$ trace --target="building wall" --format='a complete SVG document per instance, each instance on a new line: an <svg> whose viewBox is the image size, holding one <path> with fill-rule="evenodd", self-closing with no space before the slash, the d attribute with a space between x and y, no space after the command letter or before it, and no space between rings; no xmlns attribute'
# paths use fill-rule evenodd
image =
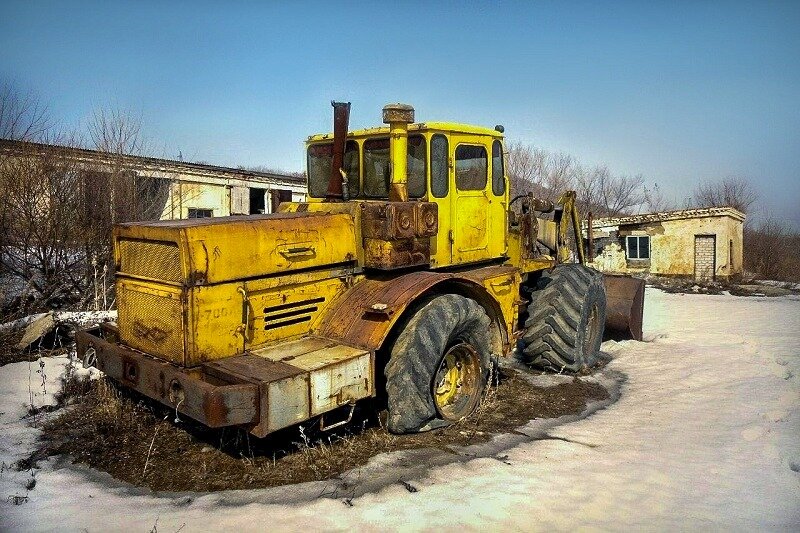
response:
<svg viewBox="0 0 800 533"><path fill-rule="evenodd" d="M179 181L171 181L169 197L166 202L161 216L162 220L169 219L188 218L189 208L198 209L212 209L212 217L228 216L232 214L231 208L232 204L232 187L224 185ZM258 184L249 188L258 189L265 197L264 212L271 213L270 193L270 187L264 184ZM306 195L302 192L298 191L296 187L278 186L274 189L287 190L292 190L292 201L305 201ZM236 214L249 214L245 212Z"/></svg>
<svg viewBox="0 0 800 533"><path fill-rule="evenodd" d="M121 154L113 154L78 148L0 139L0 157L16 162L51 160L67 168L81 170L91 175L128 175L134 180L157 180L158 186L147 185L138 190L137 202L145 202L145 216L152 218L170 219L187 218L190 208L211 210L213 217L264 212L271 213L271 205L268 200L261 205L250 206L251 197L259 202L259 194L250 194L251 188L260 191L268 198L270 189L285 191L281 198L288 200L290 191L291 201L304 201L306 197L306 186L304 182L291 176L259 172L195 163Z"/></svg>
<svg viewBox="0 0 800 533"><path fill-rule="evenodd" d="M594 228L609 231L611 238L597 255L592 265L599 270L609 272L640 274L649 273L658 275L694 277L695 257L695 235L716 235L716 278L728 278L742 273L742 221L726 216L715 217L682 219L623 226L615 228ZM650 260L633 260L627 259L625 248L625 236L646 235L650 236Z"/></svg>

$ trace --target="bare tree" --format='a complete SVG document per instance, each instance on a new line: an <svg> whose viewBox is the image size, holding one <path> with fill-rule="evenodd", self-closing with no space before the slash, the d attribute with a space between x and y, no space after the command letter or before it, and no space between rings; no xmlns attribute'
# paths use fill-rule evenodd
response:
<svg viewBox="0 0 800 533"><path fill-rule="evenodd" d="M772 280L800 282L800 233L791 231L786 223L775 218L769 217L756 225L746 225L744 231L744 268L750 272L757 273L761 278Z"/></svg>
<svg viewBox="0 0 800 533"><path fill-rule="evenodd" d="M295 177L300 177L305 178L307 174L303 171L287 171L283 170L273 167L265 165L255 165L251 166L242 166L238 168L245 170L256 172L271 174L284 175Z"/></svg>
<svg viewBox="0 0 800 533"><path fill-rule="evenodd" d="M102 293L106 302L110 301L114 268L113 251L111 238L113 226L118 223L160 218L170 194L170 180L140 175L141 169L136 160L130 157L144 154L146 144L143 139L141 118L133 113L112 108L95 110L88 124L88 134L94 149L103 155L100 159L85 165L81 187L84 201L81 220L87 279L95 288L95 293L100 294L97 288L99 282L105 289Z"/></svg>
<svg viewBox="0 0 800 533"><path fill-rule="evenodd" d="M542 184L542 176L544 172L546 155L544 151L536 149L530 146L512 142L508 146L506 154L506 171L509 177L511 193L515 195L527 194L531 192L536 193L535 189L540 188Z"/></svg>
<svg viewBox="0 0 800 533"><path fill-rule="evenodd" d="M53 125L46 106L42 104L37 96L31 92L23 93L16 89L11 83L3 82L0 86L0 138L11 140L32 141L38 141L51 130Z"/></svg>
<svg viewBox="0 0 800 533"><path fill-rule="evenodd" d="M506 168L511 184L511 190L513 195L532 193L537 197L553 201L564 191L573 188L577 181L577 176L581 171L580 166L573 157L562 152L552 153L542 149L519 143L510 143L506 156Z"/></svg>
<svg viewBox="0 0 800 533"><path fill-rule="evenodd" d="M626 213L632 208L641 205L644 201L643 185L644 179L641 175L631 176L613 176L609 175L602 177L599 186L599 199L606 215L611 216L618 216Z"/></svg>
<svg viewBox="0 0 800 533"><path fill-rule="evenodd" d="M142 152L141 123L130 114L112 110L96 112L88 126L90 140L101 155L88 157L77 148L81 145L77 136L54 135L51 130L41 130L42 114L35 110L28 114L15 112L14 117L26 117L34 123L26 125L18 119L8 128L26 139L48 139L51 144L16 143L6 148L0 162L0 263L2 271L19 279L25 287L17 302L17 310L22 312L76 305L84 307L93 300L96 307L109 305L113 300L113 260L111 230L115 222L160 218L171 190L169 180L140 176L137 160L128 156Z"/></svg>
<svg viewBox="0 0 800 533"><path fill-rule="evenodd" d="M543 199L556 200L563 191L573 189L577 191L578 205L580 210L585 213L591 211L600 216L614 216L623 214L644 203L646 199L644 179L641 175L633 176L613 176L606 165L601 165L585 168L571 155L562 152L554 153L518 143L510 143L507 155L507 170L511 184L512 195L532 193Z"/></svg>
<svg viewBox="0 0 800 533"><path fill-rule="evenodd" d="M748 212L758 199L758 195L753 188L749 181L741 177L729 177L717 182L703 182L694 190L694 203L700 207L732 207L744 213Z"/></svg>
<svg viewBox="0 0 800 533"><path fill-rule="evenodd" d="M629 213L633 208L642 205L645 201L644 179L641 175L633 176L613 176L606 165L599 165L580 172L576 181L577 186L578 204L583 212L591 211L598 216L617 216Z"/></svg>
<svg viewBox="0 0 800 533"><path fill-rule="evenodd" d="M546 174L544 178L543 186L553 192L553 195L558 195L563 191L574 188L576 181L576 177L580 172L580 167L575 159L568 154L561 152L551 154L547 159Z"/></svg>
<svg viewBox="0 0 800 533"><path fill-rule="evenodd" d="M110 154L119 154L140 155L144 150L144 143L141 133L141 118L128 111L101 108L94 111L88 125L88 133L94 149Z"/></svg>
<svg viewBox="0 0 800 533"><path fill-rule="evenodd" d="M601 184L607 181L610 177L610 172L607 166L603 165L598 165L587 169L582 169L577 178L576 183L577 202L581 212L585 213L592 212L593 214L602 216L606 212L600 201L600 190Z"/></svg>
<svg viewBox="0 0 800 533"><path fill-rule="evenodd" d="M21 280L25 286L18 299L17 308L24 312L65 305L79 298L84 276L82 255L76 246L82 238L80 221L81 205L81 171L73 159L66 157L64 150L42 150L33 145L23 145L23 150L13 156L4 156L0 165L0 206L3 212L0 229L5 238L0 249L0 264L5 272Z"/></svg>
<svg viewBox="0 0 800 533"><path fill-rule="evenodd" d="M648 212L657 212L677 209L674 203L670 201L664 196L663 192L657 183L654 183L652 187L643 186L644 206Z"/></svg>

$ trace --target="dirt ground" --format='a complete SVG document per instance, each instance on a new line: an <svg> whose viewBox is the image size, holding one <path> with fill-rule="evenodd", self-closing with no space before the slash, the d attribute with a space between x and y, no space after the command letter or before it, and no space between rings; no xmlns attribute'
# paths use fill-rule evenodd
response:
<svg viewBox="0 0 800 533"><path fill-rule="evenodd" d="M359 404L352 422L339 430L322 433L313 422L277 432L264 439L257 439L240 430L211 430L138 396L117 389L110 380L102 379L90 382L68 381L60 399L61 403L70 405L45 425L41 448L17 467L29 468L42 458L53 455L68 454L75 461L108 473L120 480L157 491L204 491L257 488L328 479L363 464L379 453L418 448L436 448L449 451L448 446L472 444L489 440L493 434L507 433L535 418L551 418L583 412L588 402L609 398L607 390L595 382L577 377L568 382L549 387L537 387L526 381L519 371L503 369L498 384L489 388L481 407L474 415L452 426L424 433L408 435L391 435L382 427L380 407L374 404Z"/></svg>

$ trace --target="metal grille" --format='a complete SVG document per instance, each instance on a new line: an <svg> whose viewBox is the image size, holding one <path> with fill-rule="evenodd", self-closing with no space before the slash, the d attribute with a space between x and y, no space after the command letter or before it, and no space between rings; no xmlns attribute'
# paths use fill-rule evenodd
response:
<svg viewBox="0 0 800 533"><path fill-rule="evenodd" d="M121 341L130 346L155 356L159 356L176 363L183 364L182 312L180 299L177 294L168 297L139 291L124 285L117 285L118 309L118 323Z"/></svg>
<svg viewBox="0 0 800 533"><path fill-rule="evenodd" d="M120 270L122 273L154 279L177 282L182 282L182 276L179 249L176 243L169 242L120 239L119 244L121 266Z"/></svg>
<svg viewBox="0 0 800 533"><path fill-rule="evenodd" d="M318 310L318 305L325 301L325 297L320 297L291 303L267 307L264 308L264 330L270 330L311 321Z"/></svg>

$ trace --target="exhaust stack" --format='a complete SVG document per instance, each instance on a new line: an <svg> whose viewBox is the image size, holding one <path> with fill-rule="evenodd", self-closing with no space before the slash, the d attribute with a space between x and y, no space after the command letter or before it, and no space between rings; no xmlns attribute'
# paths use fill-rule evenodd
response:
<svg viewBox="0 0 800 533"><path fill-rule="evenodd" d="M391 171L389 195L389 201L408 201L407 178L407 156L408 124L414 123L414 109L411 105L396 103L386 105L383 109L383 122L389 124L390 132L390 151Z"/></svg>
<svg viewBox="0 0 800 533"><path fill-rule="evenodd" d="M333 153L330 178L326 198L330 200L342 199L347 200L348 193L346 180L348 180L343 171L344 163L344 158L349 122L350 102L339 102L331 101L334 110ZM358 181L358 175L354 178Z"/></svg>

